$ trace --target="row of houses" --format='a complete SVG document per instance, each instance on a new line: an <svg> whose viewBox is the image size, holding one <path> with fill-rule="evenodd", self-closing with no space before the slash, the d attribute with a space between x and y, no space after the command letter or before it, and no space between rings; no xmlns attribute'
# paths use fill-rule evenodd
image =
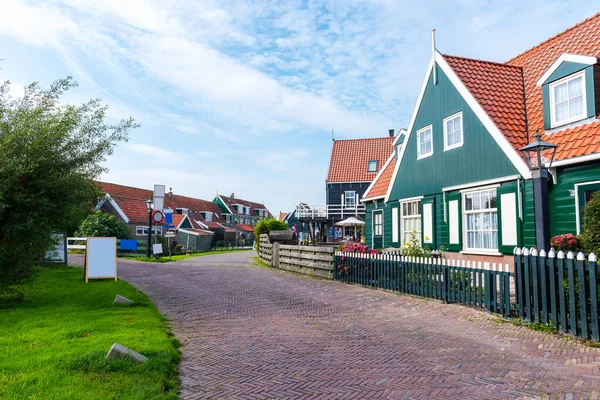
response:
<svg viewBox="0 0 600 400"><path fill-rule="evenodd" d="M168 226L164 224L152 227L152 235L165 234L164 230L168 229L177 233L177 242L185 245L189 248L201 250L212 247L218 242L227 243L250 244L253 239L254 227L260 219L273 217L264 204L237 198L233 193L229 196L217 194L213 200L209 201L175 194L170 190L164 197L164 207L172 212L172 221ZM153 191L144 189L104 182L98 182L99 190L105 195L98 199L95 205L95 209L104 211L116 216L127 224L130 228L132 237L141 239L148 236L148 212L145 202L153 196Z"/></svg>
<svg viewBox="0 0 600 400"><path fill-rule="evenodd" d="M557 147L541 153L544 167L550 167L542 188L550 211L546 223L549 235L581 232L583 207L593 193L600 188L600 13L504 62L493 62L443 54L434 48L408 127L390 139L386 138L334 142L326 190L328 204L340 204L342 213L354 212L365 220L366 244L375 248L400 247L414 237L422 245L447 249L454 258L502 257L512 253L514 247L534 247L541 222L536 216L544 205L534 202L534 184L540 173L521 150L533 141L537 131L540 140ZM312 218L299 206L296 211L301 219L330 225L341 215L321 214L322 221ZM344 154L357 160L345 164Z"/></svg>

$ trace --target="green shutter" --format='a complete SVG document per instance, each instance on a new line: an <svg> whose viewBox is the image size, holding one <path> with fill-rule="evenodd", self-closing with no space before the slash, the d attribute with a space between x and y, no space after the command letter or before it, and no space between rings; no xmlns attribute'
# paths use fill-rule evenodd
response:
<svg viewBox="0 0 600 400"><path fill-rule="evenodd" d="M515 181L501 186L497 188L498 231L498 236L499 252L506 254L512 254L515 247L521 247L522 242L521 235L521 222L519 218L519 210L517 184Z"/></svg>
<svg viewBox="0 0 600 400"><path fill-rule="evenodd" d="M446 218L448 229L448 250L453 251L462 251L462 200L460 191L454 193L450 193L446 195Z"/></svg>
<svg viewBox="0 0 600 400"><path fill-rule="evenodd" d="M424 246L428 246L434 250L436 241L435 240L435 197L431 197L429 198L425 198L421 200L421 238L421 242ZM430 216L426 216L424 211L430 207ZM427 230L425 224L428 222L430 227ZM430 239L427 242L425 239L426 236ZM426 230L430 231L426 234Z"/></svg>

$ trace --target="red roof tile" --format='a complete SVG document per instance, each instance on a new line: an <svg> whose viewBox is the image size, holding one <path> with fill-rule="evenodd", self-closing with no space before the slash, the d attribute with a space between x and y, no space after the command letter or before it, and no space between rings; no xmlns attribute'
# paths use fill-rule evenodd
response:
<svg viewBox="0 0 600 400"><path fill-rule="evenodd" d="M358 139L346 140L334 140L333 145L327 180L327 182L369 182L373 180L387 159L392 149L394 137L383 137L379 138ZM378 160L377 172L367 173L368 161Z"/></svg>
<svg viewBox="0 0 600 400"><path fill-rule="evenodd" d="M530 137L538 128L540 132L544 132L542 96L542 88L537 86L537 81L559 57L563 53L600 57L600 13L591 17L517 56L508 61L507 65L523 67ZM554 132L544 136L543 140L559 145L556 154L556 160L591 154L600 151L600 122L592 122L579 131L577 127ZM582 140L581 144L577 144L578 140ZM584 139L587 144L583 144Z"/></svg>
<svg viewBox="0 0 600 400"><path fill-rule="evenodd" d="M600 57L600 13L576 25L511 59L504 64L444 55L447 62L486 112L513 146L517 150L528 143L536 130L544 133L542 88L537 86L537 81L563 53ZM591 121L584 126L566 127L562 130L550 132L544 136L543 140L559 145L555 159L560 160L600 152L600 121ZM526 133L524 100L525 98L529 138Z"/></svg>
<svg viewBox="0 0 600 400"><path fill-rule="evenodd" d="M522 78L522 68L486 61L444 55L444 58L470 92L488 115L513 146L517 149L527 144L526 131L526 124L524 108Z"/></svg>
<svg viewBox="0 0 600 400"><path fill-rule="evenodd" d="M153 196L153 191L144 189L104 182L97 182L102 192L109 194L129 219L130 222L141 223L147 223L148 213L144 202ZM225 219L222 216L222 212L220 208L217 204L210 201L172 194L171 198L166 194L164 203L165 207L171 208L175 211L176 208L187 208L190 215L194 218L203 221L201 211L209 211L213 212L213 221L225 223ZM174 217L179 214L174 214Z"/></svg>
<svg viewBox="0 0 600 400"><path fill-rule="evenodd" d="M281 213L280 211L278 220L281 221L282 221L287 217L288 213L282 212Z"/></svg>
<svg viewBox="0 0 600 400"><path fill-rule="evenodd" d="M247 224L237 224L236 227L238 230L246 232L254 232L254 228L251 225Z"/></svg>
<svg viewBox="0 0 600 400"><path fill-rule="evenodd" d="M370 190L364 194L363 198L365 199L383 196L387 195L387 190L392 178L395 166L395 159L393 155L390 161L385 168L383 172L379 176L374 183Z"/></svg>

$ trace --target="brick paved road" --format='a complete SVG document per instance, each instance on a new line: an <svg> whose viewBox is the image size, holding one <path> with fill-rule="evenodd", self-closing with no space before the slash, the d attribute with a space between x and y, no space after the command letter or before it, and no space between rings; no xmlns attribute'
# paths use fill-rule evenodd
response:
<svg viewBox="0 0 600 400"><path fill-rule="evenodd" d="M318 280L252 265L253 251L226 255L200 257L181 262L158 265L124 261L120 265L120 276L147 293L161 311L172 318L174 334L182 340L181 396L188 399L221 398L267 399L274 398L321 398L344 399L373 398L485 399L550 397L555 398L598 398L600 394L600 350L510 324L499 324L488 314L457 305L450 305L323 280Z"/></svg>

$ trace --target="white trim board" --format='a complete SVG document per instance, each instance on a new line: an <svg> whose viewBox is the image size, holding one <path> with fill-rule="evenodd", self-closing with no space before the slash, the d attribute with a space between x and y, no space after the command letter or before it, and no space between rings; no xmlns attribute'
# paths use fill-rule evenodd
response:
<svg viewBox="0 0 600 400"><path fill-rule="evenodd" d="M600 160L600 153L594 153L592 154L575 157L564 160L556 161L552 163L552 168L557 167L592 161ZM546 167L548 167L549 163L545 163Z"/></svg>
<svg viewBox="0 0 600 400"><path fill-rule="evenodd" d="M589 56L581 55L566 53L562 53L548 69L537 81L536 84L537 86L541 86L559 67L563 62L571 62L589 65L593 65L598 63L598 58L593 56Z"/></svg>
<svg viewBox="0 0 600 400"><path fill-rule="evenodd" d="M442 192L446 192L473 188L474 189L481 186L491 185L508 181L515 180L519 179L519 175L513 175L492 179L474 182L442 188Z"/></svg>
<svg viewBox="0 0 600 400"><path fill-rule="evenodd" d="M441 54L436 49L436 60L438 65L446 75L452 84L484 126L523 178L527 179L531 178L531 172L525 162L507 139L502 133L452 69ZM400 166L413 130L414 125L433 66L434 57L432 55L421 89L417 102L415 106L407 132L405 143L399 156L395 168L386 196L385 201L389 201L390 194L396 180L398 171Z"/></svg>

